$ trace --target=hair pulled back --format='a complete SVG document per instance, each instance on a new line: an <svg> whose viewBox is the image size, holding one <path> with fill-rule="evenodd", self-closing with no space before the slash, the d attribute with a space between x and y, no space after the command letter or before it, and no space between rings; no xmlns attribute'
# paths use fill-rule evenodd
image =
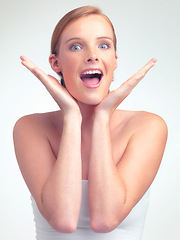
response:
<svg viewBox="0 0 180 240"><path fill-rule="evenodd" d="M51 54L55 54L57 56L59 52L58 53L62 34L66 27L73 22L79 18L82 17L94 14L99 15L105 18L111 26L112 27L113 35L113 42L115 50L116 52L117 46L117 41L114 28L110 20L106 15L102 13L101 9L98 8L93 6L82 6L84 7L80 7L73 10L64 15L57 24L54 30L51 41ZM59 74L61 78L61 83L65 88L65 85L62 73L60 72Z"/></svg>

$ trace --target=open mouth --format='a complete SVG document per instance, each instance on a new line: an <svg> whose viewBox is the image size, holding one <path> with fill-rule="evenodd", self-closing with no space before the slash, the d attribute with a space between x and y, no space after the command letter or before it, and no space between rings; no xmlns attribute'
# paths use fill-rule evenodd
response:
<svg viewBox="0 0 180 240"><path fill-rule="evenodd" d="M81 80L85 86L90 87L95 87L99 86L99 84L102 78L103 74L100 70L89 70L85 72L83 72L80 76Z"/></svg>

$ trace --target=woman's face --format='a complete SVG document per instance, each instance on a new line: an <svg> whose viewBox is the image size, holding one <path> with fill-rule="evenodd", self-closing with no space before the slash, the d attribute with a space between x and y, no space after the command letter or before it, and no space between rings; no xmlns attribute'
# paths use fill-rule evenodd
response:
<svg viewBox="0 0 180 240"><path fill-rule="evenodd" d="M108 93L109 88L112 80L114 71L117 65L117 58L115 50L113 43L113 33L112 29L110 25L105 18L99 15L90 15L88 16L79 18L74 22L67 26L62 35L59 49L59 53L57 58L59 69L63 74L66 87L69 92L74 98L83 103L93 105L99 104Z"/></svg>

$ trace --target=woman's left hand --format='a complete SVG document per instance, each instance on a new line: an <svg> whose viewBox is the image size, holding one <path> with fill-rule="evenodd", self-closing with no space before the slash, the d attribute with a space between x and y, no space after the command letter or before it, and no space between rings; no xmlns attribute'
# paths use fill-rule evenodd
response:
<svg viewBox="0 0 180 240"><path fill-rule="evenodd" d="M142 68L130 78L125 82L118 88L117 89L112 91L108 94L106 98L104 98L100 104L98 104L95 110L95 115L104 114L110 118L115 109L119 106L119 105L131 92L136 85L144 78L146 74L155 64L155 62L158 60L155 58L153 58Z"/></svg>

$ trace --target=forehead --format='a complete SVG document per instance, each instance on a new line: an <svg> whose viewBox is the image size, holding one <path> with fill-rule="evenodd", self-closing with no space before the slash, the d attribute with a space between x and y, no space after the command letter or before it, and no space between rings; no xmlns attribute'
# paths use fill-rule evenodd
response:
<svg viewBox="0 0 180 240"><path fill-rule="evenodd" d="M74 35L79 36L77 37L86 36L95 36L93 35L102 36L107 36L113 38L113 31L111 26L107 19L100 15L92 14L90 15L81 17L69 24L65 29L62 34L62 39L64 39L64 40L70 37L74 37Z"/></svg>

